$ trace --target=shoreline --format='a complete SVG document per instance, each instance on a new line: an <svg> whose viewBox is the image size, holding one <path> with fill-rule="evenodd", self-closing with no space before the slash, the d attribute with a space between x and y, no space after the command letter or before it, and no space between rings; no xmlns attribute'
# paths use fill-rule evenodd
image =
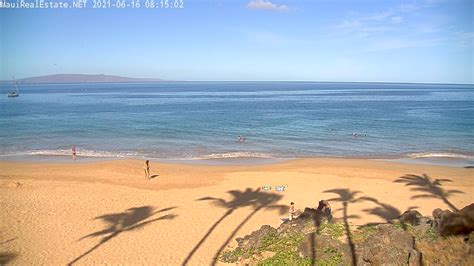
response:
<svg viewBox="0 0 474 266"><path fill-rule="evenodd" d="M70 155L4 155L0 156L0 162L5 161L35 163L43 162L48 163L85 163L124 160L149 160L153 162L162 163L197 165L215 166L218 165L228 166L237 165L263 165L276 164L282 162L305 159L355 159L383 161L409 164L413 164L469 168L474 167L474 156L466 153L436 152L418 152L418 153L378 156L315 156L283 158L273 157L244 157L200 158L185 158L181 159L173 158L160 158L128 156L121 157L107 156L82 156L78 153L77 160L72 160Z"/></svg>

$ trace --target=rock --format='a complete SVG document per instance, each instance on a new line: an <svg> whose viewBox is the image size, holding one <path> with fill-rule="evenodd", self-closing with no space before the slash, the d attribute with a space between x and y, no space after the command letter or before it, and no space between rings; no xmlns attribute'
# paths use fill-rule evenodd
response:
<svg viewBox="0 0 474 266"><path fill-rule="evenodd" d="M470 245L474 245L474 231L473 231L465 238L465 242L466 242Z"/></svg>
<svg viewBox="0 0 474 266"><path fill-rule="evenodd" d="M433 219L432 219L429 217L420 217L419 220L419 224L415 226L414 225L415 232L417 232L419 234L425 234L429 232L433 227Z"/></svg>
<svg viewBox="0 0 474 266"><path fill-rule="evenodd" d="M332 212L328 202L324 200L321 200L317 209L309 208L305 208L303 213L299 215L297 219L306 220L310 220L314 222L316 226L318 226L324 221L330 222L332 219Z"/></svg>
<svg viewBox="0 0 474 266"><path fill-rule="evenodd" d="M253 232L249 235L247 235L242 238L237 238L236 240L238 244L238 247L242 249L251 249L258 248L260 245L265 236L272 234L276 234L277 230L274 228L268 225L264 225L258 230Z"/></svg>
<svg viewBox="0 0 474 266"><path fill-rule="evenodd" d="M459 211L454 212L444 211L440 211L440 208L433 211L434 220L435 220L436 227L441 236L460 235L469 235L474 229L474 203L465 207Z"/></svg>
<svg viewBox="0 0 474 266"><path fill-rule="evenodd" d="M332 220L332 212L331 207L328 201L324 200L320 200L318 205L317 210L322 216L323 217L329 222Z"/></svg>
<svg viewBox="0 0 474 266"><path fill-rule="evenodd" d="M412 225L414 230L418 233L425 233L432 229L433 225L433 219L429 217L425 217L421 215L418 211L410 210L412 211L407 211L405 212L400 216L396 219L389 220L391 224L401 224L405 225L407 224ZM406 230L406 226L404 226L405 228Z"/></svg>
<svg viewBox="0 0 474 266"><path fill-rule="evenodd" d="M402 215L398 217L398 219L401 223L410 224L414 226L418 225L420 224L420 220L422 216L418 211L414 210L407 210L409 211L405 211Z"/></svg>
<svg viewBox="0 0 474 266"><path fill-rule="evenodd" d="M468 254L472 256L474 256L474 232L473 230L465 240L466 243L470 246Z"/></svg>
<svg viewBox="0 0 474 266"><path fill-rule="evenodd" d="M330 221L332 218L330 207L329 207L320 201L320 206L318 206L318 209L309 208L305 208L303 212L296 218L290 221L286 221L280 225L280 226L277 230L279 234L283 236L290 235L296 233L302 233L304 234L313 232L324 222Z"/></svg>
<svg viewBox="0 0 474 266"><path fill-rule="evenodd" d="M441 224L442 219L451 212L448 210L443 210L438 208L432 211L433 218L433 227L439 230L439 228Z"/></svg>
<svg viewBox="0 0 474 266"><path fill-rule="evenodd" d="M409 256L408 265L413 266L419 266L423 265L422 262L422 254L418 251L414 249L410 251Z"/></svg>
<svg viewBox="0 0 474 266"><path fill-rule="evenodd" d="M432 219L429 217L423 217L425 216L421 217L419 220L419 224L417 225L424 226L422 225L427 225L431 227L433 224L433 219Z"/></svg>
<svg viewBox="0 0 474 266"><path fill-rule="evenodd" d="M306 207L303 212L303 213L298 216L297 219L311 219L311 220L317 217L321 216L321 213L319 212L315 209Z"/></svg>
<svg viewBox="0 0 474 266"><path fill-rule="evenodd" d="M356 251L358 263L360 265L400 265L405 264L409 261L414 265L421 265L421 254L414 249L414 238L407 232L397 228L390 224L382 224L378 226L376 233L372 234L365 240L357 246Z"/></svg>

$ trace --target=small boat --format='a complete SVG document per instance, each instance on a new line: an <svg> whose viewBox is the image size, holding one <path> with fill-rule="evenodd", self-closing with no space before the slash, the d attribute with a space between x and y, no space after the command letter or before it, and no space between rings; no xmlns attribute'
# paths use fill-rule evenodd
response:
<svg viewBox="0 0 474 266"><path fill-rule="evenodd" d="M16 83L13 77L13 83L15 86L15 91L9 91L7 94L8 97L18 97L20 94Z"/></svg>
<svg viewBox="0 0 474 266"><path fill-rule="evenodd" d="M9 97L18 97L19 95L19 93L17 92L8 92L7 95Z"/></svg>

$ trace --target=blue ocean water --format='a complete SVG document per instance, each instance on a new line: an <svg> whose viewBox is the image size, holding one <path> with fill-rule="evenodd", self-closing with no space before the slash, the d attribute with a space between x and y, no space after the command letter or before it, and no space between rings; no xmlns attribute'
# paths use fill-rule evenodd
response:
<svg viewBox="0 0 474 266"><path fill-rule="evenodd" d="M365 83L245 82L165 82L153 84L88 84L20 85L21 96L17 98L0 97L0 156L33 155L69 155L72 145L77 145L78 155L96 157L126 157L181 160L248 157L263 158L334 157L370 157L379 158L412 156L417 157L437 156L471 158L474 152L474 85ZM237 142L238 135L244 135L247 139L243 142ZM5 93L9 86L3 85L0 89Z"/></svg>

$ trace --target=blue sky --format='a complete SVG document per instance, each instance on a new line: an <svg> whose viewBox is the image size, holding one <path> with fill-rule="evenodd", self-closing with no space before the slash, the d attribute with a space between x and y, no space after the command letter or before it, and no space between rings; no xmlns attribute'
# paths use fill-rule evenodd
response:
<svg viewBox="0 0 474 266"><path fill-rule="evenodd" d="M0 79L5 79L63 73L106 74L137 77L153 77L171 80L252 80L361 81L473 83L473 20L474 0L409 0L405 1L371 0L348 1L344 0L252 0L238 1L184 0L184 8L179 10L149 9L50 9L34 10L0 9L1 56ZM146 0L141 0L142 7Z"/></svg>

